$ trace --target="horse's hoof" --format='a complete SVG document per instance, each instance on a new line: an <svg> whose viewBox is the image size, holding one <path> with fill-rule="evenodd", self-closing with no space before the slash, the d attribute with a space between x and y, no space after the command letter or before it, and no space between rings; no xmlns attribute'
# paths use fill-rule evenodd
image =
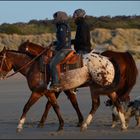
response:
<svg viewBox="0 0 140 140"><path fill-rule="evenodd" d="M57 130L57 134L63 134L64 130L63 128L60 128Z"/></svg>
<svg viewBox="0 0 140 140"><path fill-rule="evenodd" d="M81 127L80 130L82 132L86 131L88 129L85 127Z"/></svg>
<svg viewBox="0 0 140 140"><path fill-rule="evenodd" d="M18 133L20 133L22 130L22 128L17 128L16 131Z"/></svg>
<svg viewBox="0 0 140 140"><path fill-rule="evenodd" d="M115 128L116 125L112 125L111 128Z"/></svg>
<svg viewBox="0 0 140 140"><path fill-rule="evenodd" d="M40 123L37 125L37 128L43 128L44 126L44 124Z"/></svg>
<svg viewBox="0 0 140 140"><path fill-rule="evenodd" d="M124 128L121 128L122 133L123 132L127 131L127 127L122 127Z"/></svg>
<svg viewBox="0 0 140 140"><path fill-rule="evenodd" d="M126 124L126 128L130 127L128 126L130 125Z"/></svg>
<svg viewBox="0 0 140 140"><path fill-rule="evenodd" d="M80 129L81 132L85 131L86 129L87 131L87 124L83 124Z"/></svg>

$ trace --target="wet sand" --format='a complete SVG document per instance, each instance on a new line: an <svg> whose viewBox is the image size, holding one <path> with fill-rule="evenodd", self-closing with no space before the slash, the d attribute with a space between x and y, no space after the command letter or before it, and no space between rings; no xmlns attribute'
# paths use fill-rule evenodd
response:
<svg viewBox="0 0 140 140"><path fill-rule="evenodd" d="M38 121L39 121L44 111L47 100L45 97L42 97L30 110L27 114L27 118L24 127L23 131L20 133L16 133L16 128L24 106L31 94L29 89L25 78L19 74L18 74L8 79L0 81L0 139L140 139L140 128L134 128L136 122L134 118L131 119L128 130L124 132L120 131L120 125L113 129L111 127L111 109L105 106L104 101L108 98L105 96L101 96L101 104L98 110L95 115L94 120L85 132L80 132L80 128L75 126L78 121L77 115L70 102L67 98L65 94L62 92L58 100L65 123L63 133L58 134L56 131L59 125L58 119L52 108L50 111L47 119L44 128L37 128ZM85 118L86 118L90 110L91 106L91 102L90 93L88 88L79 89L79 91L77 95L79 106ZM131 97L132 99L140 95L140 76L139 76L136 84L131 93ZM138 62L138 68L140 72L140 62Z"/></svg>

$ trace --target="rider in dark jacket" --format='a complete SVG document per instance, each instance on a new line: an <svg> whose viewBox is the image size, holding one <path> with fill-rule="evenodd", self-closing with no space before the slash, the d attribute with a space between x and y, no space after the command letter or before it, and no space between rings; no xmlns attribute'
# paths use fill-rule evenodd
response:
<svg viewBox="0 0 140 140"><path fill-rule="evenodd" d="M58 91L61 87L59 81L58 73L57 70L56 65L62 61L68 54L71 50L72 52L71 43L71 31L69 26L67 22L68 17L66 13L61 11L56 12L54 15L53 14L55 24L57 29L56 36L57 41L56 41L55 45L56 43L55 52L56 50L56 55L55 55L50 63L50 70L52 77L52 83L50 89L51 90L56 90Z"/></svg>
<svg viewBox="0 0 140 140"><path fill-rule="evenodd" d="M86 14L84 10L82 9L78 9L74 11L73 16L74 19L77 26L75 38L75 40L71 40L73 41L70 43L74 44L74 48L77 53L80 53L85 54L90 52L91 50L90 34L90 29L88 24L86 23L85 18L85 14Z"/></svg>

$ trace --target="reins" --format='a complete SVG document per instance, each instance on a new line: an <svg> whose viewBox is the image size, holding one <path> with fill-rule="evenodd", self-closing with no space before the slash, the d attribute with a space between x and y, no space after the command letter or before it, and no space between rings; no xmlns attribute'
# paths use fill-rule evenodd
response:
<svg viewBox="0 0 140 140"><path fill-rule="evenodd" d="M0 57L2 57L2 63L1 61L0 72L1 70L4 62L6 55L5 57L5 52L3 56L1 56Z"/></svg>
<svg viewBox="0 0 140 140"><path fill-rule="evenodd" d="M21 68L9 75L5 76L5 78L8 78L16 74L23 69L29 65L33 62L45 52L48 48L49 47L51 47L51 45L50 45L47 47L40 53L30 61L21 67Z"/></svg>

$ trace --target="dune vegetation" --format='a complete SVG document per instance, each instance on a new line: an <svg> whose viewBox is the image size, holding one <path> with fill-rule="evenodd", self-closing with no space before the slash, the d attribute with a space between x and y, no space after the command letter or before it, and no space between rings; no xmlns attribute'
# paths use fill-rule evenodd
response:
<svg viewBox="0 0 140 140"><path fill-rule="evenodd" d="M92 47L98 51L106 50L123 51L127 51L131 52L134 56L136 58L140 58L140 16L134 16L118 16L114 17L106 16L99 17L87 16L86 18L88 23L89 23L91 31L91 39ZM44 20L32 20L27 23L16 23L12 24L4 23L0 25L0 51L4 46L7 47L7 48L17 50L18 46L22 43L28 40L41 45L45 47L50 43L56 39L55 36L55 27L52 20L48 20L46 19ZM69 21L72 31L72 38L74 38L75 34L76 27L71 17L69 17Z"/></svg>

